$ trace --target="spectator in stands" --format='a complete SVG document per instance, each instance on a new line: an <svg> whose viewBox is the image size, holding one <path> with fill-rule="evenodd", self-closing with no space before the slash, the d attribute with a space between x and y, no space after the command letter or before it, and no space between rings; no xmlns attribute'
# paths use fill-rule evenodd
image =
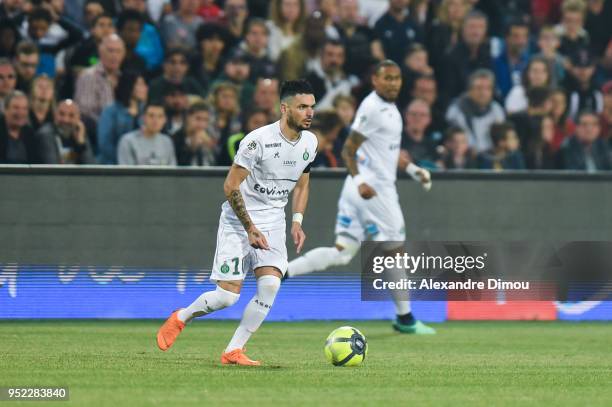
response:
<svg viewBox="0 0 612 407"><path fill-rule="evenodd" d="M430 125L430 130L442 134L447 126L445 116L446 109L441 100L438 98L437 83L434 76L430 75L422 75L415 79L411 93L411 99L417 98L426 101L429 105L432 117L432 122Z"/></svg>
<svg viewBox="0 0 612 407"><path fill-rule="evenodd" d="M297 78L303 77L306 73L314 68L320 52L326 40L324 21L320 12L316 11L307 18L303 35L301 36L300 40L295 42L281 53L279 61L280 80L291 80Z"/></svg>
<svg viewBox="0 0 612 407"><path fill-rule="evenodd" d="M163 106L155 103L149 103L144 110L143 123L140 129L128 133L121 137L118 147L118 163L121 165L145 165L172 166L176 165L176 157L172 140L167 135L160 133L165 124L166 118Z"/></svg>
<svg viewBox="0 0 612 407"><path fill-rule="evenodd" d="M28 124L28 98L24 93L18 90L14 90L5 97L5 107L4 114L0 115L0 163L5 164L36 164L40 161L38 156L34 134L31 128Z"/></svg>
<svg viewBox="0 0 612 407"><path fill-rule="evenodd" d="M436 150L438 142L433 135L428 133L427 130L431 122L431 113L428 103L420 99L414 99L409 103L404 112L404 128L402 140L401 150L409 155L410 161L421 167L430 168L436 168L436 162L438 159L438 154Z"/></svg>
<svg viewBox="0 0 612 407"><path fill-rule="evenodd" d="M504 46L502 52L493 62L498 91L500 96L505 99L513 86L520 85L520 78L528 63L530 55L529 50L529 28L527 24L521 20L516 20L509 23L506 30Z"/></svg>
<svg viewBox="0 0 612 407"><path fill-rule="evenodd" d="M546 26L541 28L538 39L538 45L540 52L534 57L538 58L542 58L547 62L551 76L551 82L555 87L562 83L565 77L565 59L558 51L560 44L559 37L552 26Z"/></svg>
<svg viewBox="0 0 612 407"><path fill-rule="evenodd" d="M459 41L463 21L470 8L468 0L443 0L438 9L437 18L433 21L430 29L427 35L426 42L431 62L434 67L438 67L444 65L445 56Z"/></svg>
<svg viewBox="0 0 612 407"><path fill-rule="evenodd" d="M336 24L336 27L346 52L346 61L344 67L345 72L349 75L354 75L359 78L365 78L368 74L375 63L384 59L384 52L380 40L376 38L374 31L365 24L359 14L359 4L357 0L339 0L338 14L339 18Z"/></svg>
<svg viewBox="0 0 612 407"><path fill-rule="evenodd" d="M207 94L211 85L221 74L224 68L223 54L225 50L229 35L224 27L215 23L206 23L199 28L196 34L196 38L199 45L198 52L191 64L191 74L200 84L203 90L203 94Z"/></svg>
<svg viewBox="0 0 612 407"><path fill-rule="evenodd" d="M428 54L426 48L422 45L418 43L412 44L408 50L401 67L402 71L402 85L400 93L398 97L397 103L400 110L404 110L411 98L411 93L413 89L416 78L423 76L433 75L434 71L429 64L428 59Z"/></svg>
<svg viewBox="0 0 612 407"><path fill-rule="evenodd" d="M534 131L525 148L525 153L526 165L528 169L544 169L551 170L557 167L556 155L557 151L553 146L554 134L554 121L551 115L544 115L536 118L534 125Z"/></svg>
<svg viewBox="0 0 612 407"><path fill-rule="evenodd" d="M19 25L23 20L24 16L23 5L23 0L4 0L0 5L0 18L9 20Z"/></svg>
<svg viewBox="0 0 612 407"><path fill-rule="evenodd" d="M521 84L515 85L508 94L505 100L505 107L508 114L511 114L526 109L528 104L528 99L527 94L530 89L536 87L545 87L550 88L552 84L552 77L548 63L541 57L532 57L522 75Z"/></svg>
<svg viewBox="0 0 612 407"><path fill-rule="evenodd" d="M73 70L76 76L84 69L93 66L99 62L98 49L103 39L115 33L115 27L111 16L105 13L98 16L94 21L88 37L77 44L74 51L69 59L68 68Z"/></svg>
<svg viewBox="0 0 612 407"><path fill-rule="evenodd" d="M575 118L578 112L585 110L592 110L596 112L601 112L603 105L602 96L600 91L594 80L595 66L595 62L591 54L587 49L583 49L572 56L570 68L568 70L568 82L567 89L569 94L568 98L569 116Z"/></svg>
<svg viewBox="0 0 612 407"><path fill-rule="evenodd" d="M334 152L334 147L336 143L338 135L343 125L341 120L337 113L333 110L324 110L317 113L314 117L310 130L314 133L318 140L317 155L312 164L313 167L333 168L337 168L341 162Z"/></svg>
<svg viewBox="0 0 612 407"><path fill-rule="evenodd" d="M327 39L339 40L340 38L339 33L334 23L338 20L338 7L337 0L316 0L316 10L320 12L324 20L324 25Z"/></svg>
<svg viewBox="0 0 612 407"><path fill-rule="evenodd" d="M266 112L268 123L274 122L280 118L279 81L275 78L259 78L257 82L253 96L253 103L256 108Z"/></svg>
<svg viewBox="0 0 612 407"><path fill-rule="evenodd" d="M142 57L146 61L148 71L154 71L161 65L164 59L164 50L161 37L156 25L158 20L149 20L147 16L147 3L143 0L122 0L123 10L133 10L137 11L146 18L136 49L136 53ZM155 2L149 1L149 6Z"/></svg>
<svg viewBox="0 0 612 407"><path fill-rule="evenodd" d="M567 97L563 89L557 88L551 92L551 115L555 124L555 129L553 141L553 146L555 150L558 150L561 146L565 139L574 133L575 127L573 122L568 114L567 103Z"/></svg>
<svg viewBox="0 0 612 407"><path fill-rule="evenodd" d="M163 129L163 133L172 137L175 133L177 131L184 126L186 116L189 105L188 95L181 84L175 85L169 89L164 98L164 102L163 104L165 108L166 118L166 123Z"/></svg>
<svg viewBox="0 0 612 407"><path fill-rule="evenodd" d="M93 28L95 21L98 17L106 12L104 7L101 1L93 0L88 0L84 6L82 10L82 18L81 25L85 28L89 30ZM67 7L67 11L70 11L70 7Z"/></svg>
<svg viewBox="0 0 612 407"><path fill-rule="evenodd" d="M215 165L215 140L208 135L207 130L209 126L210 112L210 106L204 102L196 102L188 109L186 117L185 125L174 134L173 138L175 151L177 156L177 165L182 166L210 166Z"/></svg>
<svg viewBox="0 0 612 407"><path fill-rule="evenodd" d="M355 97L351 95L337 95L333 102L333 109L338 115L342 123L342 127L339 132L334 145L333 153L337 160L340 167L344 166L344 162L342 158L342 150L347 137L350 132L350 128L356 112L357 103Z"/></svg>
<svg viewBox="0 0 612 407"><path fill-rule="evenodd" d="M269 124L266 112L256 108L249 111L243 116L242 130L230 136L224 146L219 146L221 151L217 159L217 165L230 166L233 162L235 155L238 150L240 142L247 134L256 129Z"/></svg>
<svg viewBox="0 0 612 407"><path fill-rule="evenodd" d="M40 55L37 46L33 42L27 41L23 41L18 44L16 52L16 57L14 63L17 75L17 81L16 88L22 91L26 94L30 92L31 85L33 80L36 75L37 68L39 64Z"/></svg>
<svg viewBox="0 0 612 407"><path fill-rule="evenodd" d="M16 89L17 77L16 71L10 60L4 58L0 58L0 113L4 111L4 106L5 98L10 94Z"/></svg>
<svg viewBox="0 0 612 407"><path fill-rule="evenodd" d="M41 7L34 8L27 16L27 20L22 27L22 37L27 38L37 44L40 52L40 60L38 69L38 73L44 73L51 77L55 77L58 74L63 74L64 68L62 61L65 50L81 41L83 37L83 33L81 29L64 17L58 14L58 10L53 8L54 3L43 3ZM61 56L55 60L58 54Z"/></svg>
<svg viewBox="0 0 612 407"><path fill-rule="evenodd" d="M449 108L446 114L446 118L448 122L458 126L465 130L469 137L470 146L478 153L489 150L493 147L489 134L489 127L494 123L503 121L505 116L503 109L493 98L494 84L495 82L493 73L490 70L480 69L471 74L468 80L468 91L454 102Z"/></svg>
<svg viewBox="0 0 612 407"><path fill-rule="evenodd" d="M254 92L255 85L250 80L250 65L242 52L230 54L230 56L225 64L223 72L212 85L213 88L217 83L229 82L237 88L240 94L240 106L245 108L249 106L252 101Z"/></svg>
<svg viewBox="0 0 612 407"><path fill-rule="evenodd" d="M56 97L55 98L54 80L45 75L37 77L33 80L30 93L29 106L30 106L29 119L30 124L34 132L47 123L53 122Z"/></svg>
<svg viewBox="0 0 612 407"><path fill-rule="evenodd" d="M260 77L269 77L276 76L276 68L269 56L268 46L269 32L265 20L258 18L253 18L247 24L244 39L238 46L239 51L243 52L250 65L250 78L253 83Z"/></svg>
<svg viewBox="0 0 612 407"><path fill-rule="evenodd" d="M217 143L220 148L226 145L228 138L241 130L240 108L238 100L239 95L238 90L233 84L226 82L221 82L214 86L211 97L212 105L209 130L208 128L208 133ZM217 150L217 157L224 156L221 152Z"/></svg>
<svg viewBox="0 0 612 407"><path fill-rule="evenodd" d="M377 38L381 41L385 57L394 61L400 66L410 45L415 42L423 42L423 37L420 29L409 16L408 6L410 0L389 0L389 10L375 23L374 30Z"/></svg>
<svg viewBox="0 0 612 407"><path fill-rule="evenodd" d="M52 123L48 123L41 127L36 133L36 141L41 163L46 164L95 164L95 159L89 144L84 123L81 121L79 108L71 99L60 101L54 113L54 119Z"/></svg>
<svg viewBox="0 0 612 407"><path fill-rule="evenodd" d="M327 40L323 47L320 57L306 77L308 81L312 86L317 103L316 108L321 110L330 109L334 99L338 94L350 95L353 87L359 85L359 80L354 76L347 76L343 69L345 61L345 51L342 43L336 40Z"/></svg>
<svg viewBox="0 0 612 407"><path fill-rule="evenodd" d="M468 136L466 134L462 129L456 126L449 126L445 132L443 149L441 149L441 156L437 163L438 167L448 170L458 170L473 169L477 168L477 157L473 150L469 146Z"/></svg>
<svg viewBox="0 0 612 407"><path fill-rule="evenodd" d="M464 90L469 77L471 73L478 69L492 69L492 62L489 42L487 38L487 16L478 11L471 11L465 18L461 33L461 37L459 41L450 51L445 58L445 63L438 76L439 89L443 90L445 99L449 101L461 94Z"/></svg>
<svg viewBox="0 0 612 407"><path fill-rule="evenodd" d="M178 85L182 86L184 90L187 94L202 97L203 95L203 90L197 80L188 75L189 66L187 52L181 48L176 48L167 51L163 67L163 74L159 77L155 79L150 83L149 94L149 100L158 103L162 103L167 93Z"/></svg>
<svg viewBox="0 0 612 407"><path fill-rule="evenodd" d="M528 108L511 114L508 118L513 124L516 131L519 136L522 148L527 148L532 140L538 139L539 135L541 131L540 126L541 117L551 113L552 105L550 98L551 94L547 87L531 87L528 92Z"/></svg>
<svg viewBox="0 0 612 407"><path fill-rule="evenodd" d="M479 154L478 159L478 167L481 169L504 170L518 170L525 169L525 162L524 157L520 150L520 141L511 123L507 122L495 123L491 125L490 132L490 136L493 142L493 148Z"/></svg>
<svg viewBox="0 0 612 407"><path fill-rule="evenodd" d="M612 20L612 2L601 0L589 0L587 3L587 10L584 27L588 34L590 43L590 50L595 55L602 55L608 45L612 31L610 29L610 23Z"/></svg>
<svg viewBox="0 0 612 407"><path fill-rule="evenodd" d="M0 19L0 58L8 58L12 59L16 53L16 47L20 39L20 35L16 24L12 20L4 19Z"/></svg>
<svg viewBox="0 0 612 407"><path fill-rule="evenodd" d="M118 82L120 75L120 68L125 55L125 47L122 39L117 34L113 34L104 38L99 47L100 62L95 65L84 70L79 77L76 83L75 97L75 101L80 108L82 115L89 118L94 121L97 121L102 110L107 106L114 102L114 90Z"/></svg>
<svg viewBox="0 0 612 407"><path fill-rule="evenodd" d="M249 16L249 12L246 0L226 0L224 4L224 10L222 19L220 21L228 30L230 35L229 39L228 48L230 49L237 45L242 39L245 30L245 26Z"/></svg>
<svg viewBox="0 0 612 407"><path fill-rule="evenodd" d="M603 107L602 111L600 115L601 137L605 140L610 144L612 144L612 80L605 84L602 88L603 100Z"/></svg>
<svg viewBox="0 0 612 407"><path fill-rule="evenodd" d="M148 88L143 76L132 72L126 72L121 75L115 91L115 102L104 109L97 124L98 159L101 164L109 165L117 164L117 147L120 139L123 135L132 131L140 127L143 110L148 97Z"/></svg>
<svg viewBox="0 0 612 407"><path fill-rule="evenodd" d="M145 61L136 51L136 47L139 42L144 23L144 16L137 11L133 10L125 10L117 17L117 32L125 44L126 54L121 67L121 71L132 71L143 75L147 70L147 66Z"/></svg>
<svg viewBox="0 0 612 407"><path fill-rule="evenodd" d="M561 54L570 57L580 51L589 47L589 39L587 31L584 28L584 22L586 7L584 0L564 0L562 7L562 15L561 22L555 28L556 32L560 39L560 46L559 50Z"/></svg>
<svg viewBox="0 0 612 407"><path fill-rule="evenodd" d="M612 169L610 161L609 146L600 138L600 126L599 119L596 113L592 111L583 111L578 114L575 135L567 139L561 148L560 153L562 168L568 170L580 170L590 172Z"/></svg>
<svg viewBox="0 0 612 407"><path fill-rule="evenodd" d="M305 0L273 0L270 5L270 13L267 25L269 32L269 39L268 43L269 55L272 61L277 62L281 53L295 42L303 31L306 17Z"/></svg>
<svg viewBox="0 0 612 407"><path fill-rule="evenodd" d="M188 49L192 49L196 47L196 33L199 27L205 22L197 13L199 6L199 0L179 0L177 11L165 17L161 23L161 34L166 48L185 47Z"/></svg>

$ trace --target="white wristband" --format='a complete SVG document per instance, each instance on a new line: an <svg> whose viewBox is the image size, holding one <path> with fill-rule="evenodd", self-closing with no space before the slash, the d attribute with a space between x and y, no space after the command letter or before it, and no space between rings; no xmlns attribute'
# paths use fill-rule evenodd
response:
<svg viewBox="0 0 612 407"><path fill-rule="evenodd" d="M352 175L352 179L355 185L358 186L365 182L364 178L361 174L357 174L353 176Z"/></svg>
<svg viewBox="0 0 612 407"><path fill-rule="evenodd" d="M409 163L406 168L406 173L416 180L420 180L419 179L417 172L418 171L422 169L413 163Z"/></svg>
<svg viewBox="0 0 612 407"><path fill-rule="evenodd" d="M300 224L301 225L303 221L303 214L301 213L294 213L292 218L292 222L296 222Z"/></svg>

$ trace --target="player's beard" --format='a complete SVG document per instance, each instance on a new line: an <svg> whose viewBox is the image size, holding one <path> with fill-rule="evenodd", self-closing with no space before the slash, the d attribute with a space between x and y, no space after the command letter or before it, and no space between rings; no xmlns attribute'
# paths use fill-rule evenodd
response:
<svg viewBox="0 0 612 407"><path fill-rule="evenodd" d="M290 112L288 112L287 119L287 123L288 127L297 132L300 132L309 128L302 125L296 120Z"/></svg>

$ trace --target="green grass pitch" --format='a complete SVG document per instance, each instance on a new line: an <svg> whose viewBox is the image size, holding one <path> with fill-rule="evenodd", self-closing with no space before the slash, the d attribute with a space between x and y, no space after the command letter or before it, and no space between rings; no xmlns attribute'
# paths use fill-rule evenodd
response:
<svg viewBox="0 0 612 407"><path fill-rule="evenodd" d="M563 405L612 406L612 324L547 322L454 322L437 325L438 335L419 337L393 333L388 322L319 322L265 323L248 344L248 356L262 360L266 366L255 368L219 365L219 357L237 325L235 321L216 322L202 320L189 325L171 350L163 354L155 347L155 333L162 321L0 321L0 386L69 386L70 402L55 402L50 405L109 406L259 406L304 405L327 406L395 405L412 406L470 406ZM368 338L369 353L364 365L354 368L334 367L325 360L323 351L325 338L334 328L348 324L359 328ZM28 405L33 403L0 402L6 406Z"/></svg>

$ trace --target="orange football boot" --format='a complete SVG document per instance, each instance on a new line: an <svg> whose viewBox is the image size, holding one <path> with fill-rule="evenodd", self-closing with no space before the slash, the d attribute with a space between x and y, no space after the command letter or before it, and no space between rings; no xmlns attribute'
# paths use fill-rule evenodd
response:
<svg viewBox="0 0 612 407"><path fill-rule="evenodd" d="M236 349L230 352L223 353L221 357L221 363L225 365L233 364L247 366L260 366L262 362L252 360L244 353L243 349Z"/></svg>
<svg viewBox="0 0 612 407"><path fill-rule="evenodd" d="M171 314L171 315L160 328L157 334L157 344L160 350L165 351L169 349L173 344L178 336L185 327L185 323L178 319L178 310Z"/></svg>

